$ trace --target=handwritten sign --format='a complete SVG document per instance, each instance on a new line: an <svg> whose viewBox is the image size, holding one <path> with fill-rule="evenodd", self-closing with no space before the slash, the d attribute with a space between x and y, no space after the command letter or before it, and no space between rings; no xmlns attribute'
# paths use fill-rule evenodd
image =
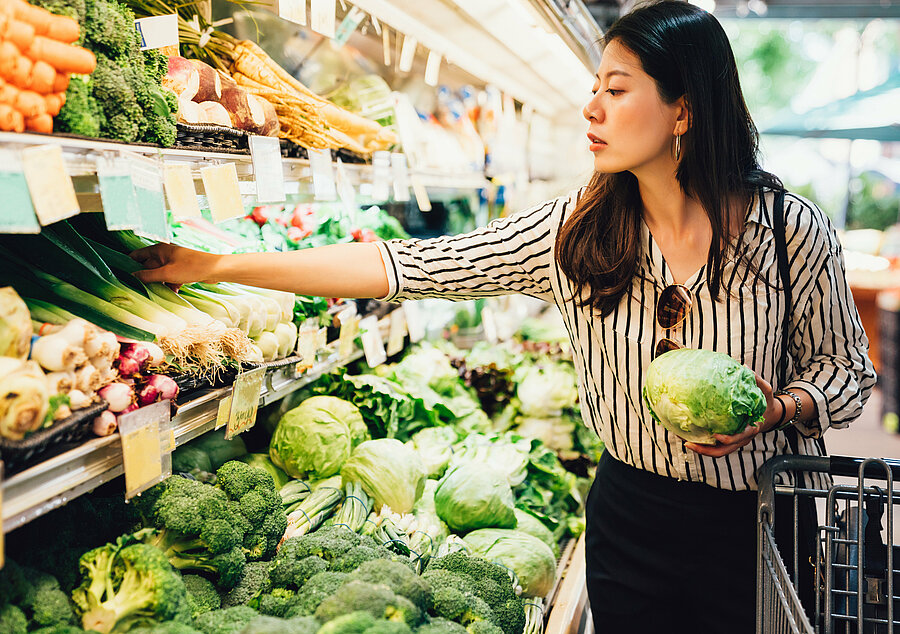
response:
<svg viewBox="0 0 900 634"><path fill-rule="evenodd" d="M170 401L167 400L140 408L132 412L119 416L118 425L122 448L123 463L125 474L126 500L149 488L171 475L171 454L163 450L169 444L170 412Z"/></svg>
<svg viewBox="0 0 900 634"><path fill-rule="evenodd" d="M225 437L230 439L255 425L260 396L266 371L264 367L240 373L237 377L234 384L230 410Z"/></svg>
<svg viewBox="0 0 900 634"><path fill-rule="evenodd" d="M22 165L35 212L40 223L45 226L78 214L80 209L71 178L66 169L61 146L57 145L42 145L28 148L22 151Z"/></svg>

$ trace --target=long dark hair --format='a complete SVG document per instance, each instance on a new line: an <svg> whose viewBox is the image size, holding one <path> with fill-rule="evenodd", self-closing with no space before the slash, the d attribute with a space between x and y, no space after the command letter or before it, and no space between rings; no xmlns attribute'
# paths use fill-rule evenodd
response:
<svg viewBox="0 0 900 634"><path fill-rule="evenodd" d="M736 64L727 36L718 21L706 11L680 0L665 0L640 7L613 23L601 43L618 42L638 57L645 72L655 80L662 100L671 104L684 95L690 110L690 128L681 138L682 155L675 174L682 189L701 203L709 218L713 230L706 271L711 296L716 300L724 286L722 268L729 237L729 209L735 194L748 201L759 187L782 189L779 178L760 169L758 161L758 132L750 116L741 91ZM576 299L607 316L631 289L641 253L641 201L636 177L629 172L595 173L556 239L556 259L574 286Z"/></svg>

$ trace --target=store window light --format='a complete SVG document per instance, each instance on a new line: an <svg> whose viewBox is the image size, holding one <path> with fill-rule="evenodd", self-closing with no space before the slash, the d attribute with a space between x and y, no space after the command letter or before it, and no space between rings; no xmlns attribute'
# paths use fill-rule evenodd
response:
<svg viewBox="0 0 900 634"><path fill-rule="evenodd" d="M714 12L716 8L716 4L715 0L690 0L690 3L701 8L710 13Z"/></svg>

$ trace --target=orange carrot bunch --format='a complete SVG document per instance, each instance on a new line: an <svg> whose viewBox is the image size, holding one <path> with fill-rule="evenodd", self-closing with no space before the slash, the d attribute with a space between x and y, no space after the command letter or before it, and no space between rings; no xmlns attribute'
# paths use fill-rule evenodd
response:
<svg viewBox="0 0 900 634"><path fill-rule="evenodd" d="M69 17L55 15L44 9L33 6L24 0L0 0L0 130L21 132L27 130L50 134L53 129L53 118L64 105L70 74L90 74L96 66L96 58L92 52L72 44L79 39L80 29L77 21Z"/></svg>

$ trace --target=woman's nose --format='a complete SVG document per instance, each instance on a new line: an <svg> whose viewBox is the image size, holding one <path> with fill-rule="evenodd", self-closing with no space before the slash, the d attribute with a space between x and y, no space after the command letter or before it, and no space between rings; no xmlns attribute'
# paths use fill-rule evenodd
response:
<svg viewBox="0 0 900 634"><path fill-rule="evenodd" d="M595 120L599 121L602 115L602 110L595 95L591 100L588 101L583 110L583 115L586 120L590 121Z"/></svg>

